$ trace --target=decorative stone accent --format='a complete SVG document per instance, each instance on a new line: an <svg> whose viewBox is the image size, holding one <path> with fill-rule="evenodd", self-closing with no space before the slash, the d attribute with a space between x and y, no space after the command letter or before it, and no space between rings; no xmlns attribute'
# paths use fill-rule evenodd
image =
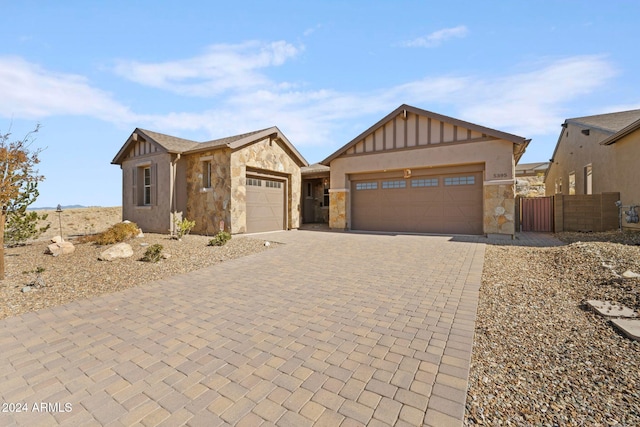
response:
<svg viewBox="0 0 640 427"><path fill-rule="evenodd" d="M212 235L218 232L217 226L222 220L228 225L230 220L229 203L231 190L230 159L231 152L228 148L189 155L187 159L187 209L186 218L197 222L192 232L196 234ZM203 189L203 158L208 158L212 165L211 188Z"/></svg>
<svg viewBox="0 0 640 427"><path fill-rule="evenodd" d="M336 190L334 191L330 190L329 219L329 227L333 229L346 229L347 225L346 218L346 204L348 193L346 190Z"/></svg>
<svg viewBox="0 0 640 427"><path fill-rule="evenodd" d="M484 230L485 234L506 234L511 235L515 234L515 187L513 183L507 184L503 181L498 184L486 183L484 187Z"/></svg>

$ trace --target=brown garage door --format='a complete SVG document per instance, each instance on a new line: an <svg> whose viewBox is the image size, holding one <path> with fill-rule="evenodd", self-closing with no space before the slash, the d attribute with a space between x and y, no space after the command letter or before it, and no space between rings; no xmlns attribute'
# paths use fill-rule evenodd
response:
<svg viewBox="0 0 640 427"><path fill-rule="evenodd" d="M285 210L284 199L284 190L285 186L282 181L270 180L262 178L255 178L247 177L247 192L246 196L247 232L250 233L281 230L284 228L284 214Z"/></svg>
<svg viewBox="0 0 640 427"><path fill-rule="evenodd" d="M404 178L396 173L369 175L360 180L357 176L352 177L352 204L351 211L352 223L351 228L355 230L467 234L483 234L482 171L434 174L433 170L422 175L414 174L409 178Z"/></svg>

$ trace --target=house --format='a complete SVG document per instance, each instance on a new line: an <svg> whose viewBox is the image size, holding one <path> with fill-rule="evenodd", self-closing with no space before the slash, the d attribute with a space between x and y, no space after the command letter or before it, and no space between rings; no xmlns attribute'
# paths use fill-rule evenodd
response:
<svg viewBox="0 0 640 427"><path fill-rule="evenodd" d="M144 231L164 233L174 229L174 220L184 218L196 221L194 233L211 235L223 229L234 234L298 228L300 223L301 177L300 168L309 164L276 126L248 133L201 143L137 128L133 132L112 161L122 168L123 218L137 223Z"/></svg>
<svg viewBox="0 0 640 427"><path fill-rule="evenodd" d="M640 110L627 111L568 119L564 122L545 178L546 194L580 195L619 192L621 201L624 206L640 205L640 167ZM637 224L627 224L623 217L623 227L638 228Z"/></svg>
<svg viewBox="0 0 640 427"><path fill-rule="evenodd" d="M515 165L523 154L530 140L511 134L406 105L401 105L320 163L330 168L329 197L329 226L334 229L407 232L514 235L515 231L514 219L515 209ZM317 193L310 193L310 197L315 198Z"/></svg>
<svg viewBox="0 0 640 427"><path fill-rule="evenodd" d="M544 177L549 166L549 162L539 162L535 163L520 163L515 166L516 184L516 194L523 197L536 197L545 195Z"/></svg>

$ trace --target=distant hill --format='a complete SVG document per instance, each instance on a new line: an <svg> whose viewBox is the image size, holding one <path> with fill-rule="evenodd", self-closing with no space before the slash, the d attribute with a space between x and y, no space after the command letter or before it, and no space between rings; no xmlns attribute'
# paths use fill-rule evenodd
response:
<svg viewBox="0 0 640 427"><path fill-rule="evenodd" d="M65 205L60 207L63 209L72 209L83 208L87 208L87 206L81 205ZM57 206L53 207L42 207L28 208L28 210L56 210Z"/></svg>

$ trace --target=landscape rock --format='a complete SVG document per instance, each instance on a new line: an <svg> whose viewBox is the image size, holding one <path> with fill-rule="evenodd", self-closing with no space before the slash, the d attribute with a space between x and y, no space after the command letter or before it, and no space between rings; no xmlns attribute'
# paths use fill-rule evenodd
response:
<svg viewBox="0 0 640 427"><path fill-rule="evenodd" d="M640 278L640 274L634 272L630 270L626 270L623 274L622 272L622 277L627 278Z"/></svg>
<svg viewBox="0 0 640 427"><path fill-rule="evenodd" d="M56 235L50 239L51 243L59 243L64 242L64 240L60 235Z"/></svg>
<svg viewBox="0 0 640 427"><path fill-rule="evenodd" d="M49 244L45 253L50 254L56 257L62 255L73 253L75 249L74 245L70 242L62 242Z"/></svg>
<svg viewBox="0 0 640 427"><path fill-rule="evenodd" d="M133 256L133 249L129 244L125 243L119 243L112 246L104 251L99 255L98 259L102 261L111 261L122 258L127 258Z"/></svg>
<svg viewBox="0 0 640 427"><path fill-rule="evenodd" d="M30 286L27 286L23 287L21 291L24 293L26 293L32 291L32 288Z"/></svg>

